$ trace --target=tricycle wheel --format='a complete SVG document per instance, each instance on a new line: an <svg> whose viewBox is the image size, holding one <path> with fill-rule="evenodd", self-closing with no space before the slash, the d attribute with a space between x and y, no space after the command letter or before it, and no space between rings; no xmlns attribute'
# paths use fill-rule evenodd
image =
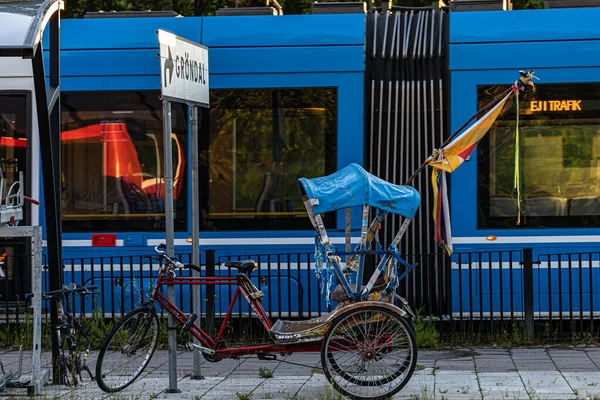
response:
<svg viewBox="0 0 600 400"><path fill-rule="evenodd" d="M413 331L403 316L387 307L371 305L342 313L334 320L325 335L322 343L321 360L326 377L339 392L353 399L384 399L392 396L404 387L414 372L417 358L417 347Z"/></svg>

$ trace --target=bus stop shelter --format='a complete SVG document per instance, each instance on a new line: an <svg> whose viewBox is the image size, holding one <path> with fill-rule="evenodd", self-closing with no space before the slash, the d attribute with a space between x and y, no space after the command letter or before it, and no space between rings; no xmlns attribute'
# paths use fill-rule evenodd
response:
<svg viewBox="0 0 600 400"><path fill-rule="evenodd" d="M60 10L64 8L63 0L0 2L0 93L23 93L28 98L30 135L29 151L31 160L39 159L38 154L31 150L35 141L41 156L41 174L44 197L47 255L47 263L49 267L49 290L56 290L62 287L62 247L60 171L61 167L60 144L60 61L59 57L60 41ZM48 41L44 44L48 54L48 65L45 65L42 39L45 28L49 25ZM52 329L53 361L57 358L58 349L56 331ZM57 322L56 303L51 305L51 322L53 327ZM38 183L30 179L24 186L29 190ZM32 170L37 163L29 162Z"/></svg>

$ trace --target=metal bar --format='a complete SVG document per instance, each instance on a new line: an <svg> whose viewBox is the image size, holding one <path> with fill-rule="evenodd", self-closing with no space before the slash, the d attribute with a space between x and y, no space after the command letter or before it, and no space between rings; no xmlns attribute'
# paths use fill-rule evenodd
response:
<svg viewBox="0 0 600 400"><path fill-rule="evenodd" d="M43 51L36 51L33 60L33 69L36 105L38 116L39 135L41 154L41 165L43 172L44 202L45 208L49 273L50 290L59 290L62 286L63 273L62 268L62 245L61 202L59 190L60 184L60 98L55 104L53 110L49 111L47 107L46 90L46 79L43 60ZM56 330L52 328L52 355L53 365L57 365L59 355L58 340ZM51 326L57 326L57 301L51 301ZM60 381L60 372L58 368L53 368L53 375L54 381Z"/></svg>
<svg viewBox="0 0 600 400"><path fill-rule="evenodd" d="M378 106L379 110L378 117L378 128L377 151L377 156L376 173L378 177L380 175L381 155L381 137L382 133L383 111L383 104L384 80L380 78L379 91L379 101ZM369 171L372 172L374 171Z"/></svg>
<svg viewBox="0 0 600 400"><path fill-rule="evenodd" d="M594 332L594 315L593 294L594 294L593 290L594 286L593 285L593 278L592 257L592 253L589 253L589 277L590 309L590 332Z"/></svg>
<svg viewBox="0 0 600 400"><path fill-rule="evenodd" d="M174 257L174 221L173 198L172 146L172 123L171 119L172 115L171 104L169 101L163 99L162 103L163 115L163 140L164 162L164 181L165 215L166 247L166 252L169 257ZM169 386L166 393L181 393L177 386L177 356L176 319L169 313L167 327L168 331L169 357ZM167 289L168 299L172 304L175 300L175 289L173 285L169 285Z"/></svg>
<svg viewBox="0 0 600 400"><path fill-rule="evenodd" d="M351 249L351 208L346 208L345 213L345 251L350 253ZM347 267L350 260L351 255L346 255L345 260L346 267Z"/></svg>
<svg viewBox="0 0 600 400"><path fill-rule="evenodd" d="M569 299L569 323L570 337L573 338L574 331L573 326L573 283L572 258L572 254L567 254L568 266L568 279L569 285L568 283Z"/></svg>
<svg viewBox="0 0 600 400"><path fill-rule="evenodd" d="M119 257L120 279L121 288L120 292L121 294L120 309L120 317L124 316L125 314L125 284L126 286L123 270L123 256ZM111 281L111 285L115 286L115 283Z"/></svg>
<svg viewBox="0 0 600 400"><path fill-rule="evenodd" d="M525 337L527 341L532 342L534 339L534 298L533 275L533 252L532 248L523 248L523 272L524 294L525 331Z"/></svg>
<svg viewBox="0 0 600 400"><path fill-rule="evenodd" d="M278 318L282 318L282 305L281 284L281 255L277 253L276 257L277 261L277 289L278 297L277 295L278 301Z"/></svg>
<svg viewBox="0 0 600 400"><path fill-rule="evenodd" d="M198 134L199 118L198 107L192 105L190 108L190 130L191 188L192 234L192 252L191 263L197 266L200 266L199 241L200 219L200 207L199 178L199 161ZM200 286L197 285L192 288L192 313L201 318L201 303ZM190 379L200 380L204 378L201 373L201 356L198 351L194 351L193 358L194 373ZM192 277L199 277L200 273L193 269L191 272ZM194 344L201 345L200 341L194 337Z"/></svg>
<svg viewBox="0 0 600 400"><path fill-rule="evenodd" d="M32 356L33 360L32 365L32 380L34 395L40 393L44 383L44 377L41 370L41 341L42 319L41 313L42 273L42 230L41 226L32 226L33 234L31 238L31 247L33 256L32 265L32 292L34 295L32 300L33 312L33 341Z"/></svg>
<svg viewBox="0 0 600 400"><path fill-rule="evenodd" d="M267 255L267 261L268 265L267 274L267 279L266 284L269 289L270 294L271 292L270 288L271 282L271 267L270 269L272 255ZM272 297L274 296L266 296L268 297L267 301L269 312L269 318L273 318ZM308 268L308 269L310 273L310 268Z"/></svg>
<svg viewBox="0 0 600 400"><path fill-rule="evenodd" d="M548 263L547 261L548 271L548 297L549 325L549 332L552 332L552 323L553 325L552 318L553 311L552 306L552 299L553 295L552 286L552 272L550 260L550 257L548 257Z"/></svg>
<svg viewBox="0 0 600 400"><path fill-rule="evenodd" d="M503 261L502 252L500 252L499 255L499 292L500 296L499 300L500 312L500 329L504 329L503 325L504 313L503 289Z"/></svg>
<svg viewBox="0 0 600 400"><path fill-rule="evenodd" d="M390 12L384 9L382 11L382 15L385 15L385 23L384 27L383 38L382 49L381 58L384 59L386 58L386 51L387 39L388 27L390 16Z"/></svg>
<svg viewBox="0 0 600 400"><path fill-rule="evenodd" d="M462 254L458 254L458 287L459 295L458 293L459 301L459 320L462 327L463 305L463 289L462 268Z"/></svg>
<svg viewBox="0 0 600 400"><path fill-rule="evenodd" d="M427 83L431 68L432 61L426 57L428 26L429 18L433 13L428 11L426 13L425 26L423 34L423 50L421 56L423 61L422 76L422 89L423 111L423 127L422 142L424 150L430 148L429 140L429 129L428 116ZM421 246L420 247L420 253L426 252L426 254L431 254L431 235L430 228L431 224L427 212L422 212L422 226L424 226L424 234L420 235ZM425 197L425 210L430 210L430 197L428 188L430 188L430 175L426 174L424 178L424 183L420 188L421 192L429 193ZM419 272L425 275L429 270L420 269ZM421 155L421 142L420 140L418 154ZM426 292L430 294L431 290Z"/></svg>
<svg viewBox="0 0 600 400"><path fill-rule="evenodd" d="M473 331L473 290L472 267L472 255L473 254L469 253L468 256L469 288L469 314L470 332L472 335Z"/></svg>
<svg viewBox="0 0 600 400"><path fill-rule="evenodd" d="M207 285L206 290L206 333L212 338L214 337L215 321L215 285ZM211 249L207 249L205 252L206 262L206 277L215 277L215 250ZM231 301L231 294L228 300Z"/></svg>
<svg viewBox="0 0 600 400"><path fill-rule="evenodd" d="M309 314L309 318L312 318L312 312L313 314L312 305L312 295L311 280L312 276L311 271L311 265L310 261L311 259L310 254L303 254L306 256L307 268L306 270L308 299L307 300L308 310Z"/></svg>
<svg viewBox="0 0 600 400"><path fill-rule="evenodd" d="M129 256L129 282L132 295L130 297L130 310L133 310L135 307L135 296L133 295L134 291L134 285L133 287L135 280L134 276L133 263L133 256ZM153 260L151 259L150 258L149 263L150 275L153 276Z"/></svg>
<svg viewBox="0 0 600 400"><path fill-rule="evenodd" d="M303 312L304 310L304 299L303 286L301 280L301 257L299 253L296 253L297 276L299 288L298 289L298 315L300 318L304 318Z"/></svg>
<svg viewBox="0 0 600 400"><path fill-rule="evenodd" d="M579 260L579 266L578 270L579 274L579 304L578 304L580 312L580 332L583 332L583 284L582 280L583 276L582 267L582 258L583 254L579 254L578 256ZM591 267L591 259L590 262L590 269ZM589 317L592 317L591 313Z"/></svg>
<svg viewBox="0 0 600 400"><path fill-rule="evenodd" d="M559 255L558 258L558 292L559 314L559 330L562 335L563 332L563 307L562 284L562 259Z"/></svg>
<svg viewBox="0 0 600 400"><path fill-rule="evenodd" d="M484 253L478 253L478 264L479 286L479 315L480 313L479 329L480 335L482 334L483 326L483 272L483 268L482 259Z"/></svg>
<svg viewBox="0 0 600 400"><path fill-rule="evenodd" d="M287 304L288 308L288 317L291 317L292 296L291 291L292 286L291 267L291 258L289 254L287 256L287 282L288 292L287 294L288 300Z"/></svg>

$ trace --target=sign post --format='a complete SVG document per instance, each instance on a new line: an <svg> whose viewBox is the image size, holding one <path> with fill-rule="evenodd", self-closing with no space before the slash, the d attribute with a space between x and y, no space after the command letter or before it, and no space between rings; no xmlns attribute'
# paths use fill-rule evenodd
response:
<svg viewBox="0 0 600 400"><path fill-rule="evenodd" d="M192 263L199 266L199 231L200 225L198 167L198 107L209 107L208 49L206 47L162 30L157 31L160 49L161 92L163 104L164 172L166 251L170 257L174 257L174 222L173 199L172 144L171 111L171 101L189 105L188 116L191 129L190 152L191 156L192 232ZM177 386L177 366L176 321L170 314L168 321L169 365L169 387L166 393L179 393ZM194 314L201 316L200 286L194 284L192 293ZM202 379L200 367L200 355L194 351L194 379ZM168 299L174 303L174 286L168 286ZM192 276L199 276L198 272L192 270Z"/></svg>

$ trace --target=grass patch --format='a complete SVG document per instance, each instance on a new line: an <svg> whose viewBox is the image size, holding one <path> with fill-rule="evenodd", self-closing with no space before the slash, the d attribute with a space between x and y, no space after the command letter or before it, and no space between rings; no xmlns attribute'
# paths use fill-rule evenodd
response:
<svg viewBox="0 0 600 400"><path fill-rule="evenodd" d="M265 367L261 367L259 370L259 377L262 378L268 379L269 378L273 378L273 371Z"/></svg>
<svg viewBox="0 0 600 400"><path fill-rule="evenodd" d="M426 319L425 320L420 310L416 314L416 319L414 322L414 328L416 340L418 348L434 348L439 346L440 342L440 336L438 331L431 317Z"/></svg>

